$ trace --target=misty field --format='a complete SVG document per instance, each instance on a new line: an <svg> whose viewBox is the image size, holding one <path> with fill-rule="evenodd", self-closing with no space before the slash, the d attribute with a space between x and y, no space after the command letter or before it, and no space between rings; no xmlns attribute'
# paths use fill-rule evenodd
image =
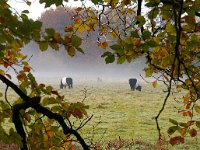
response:
<svg viewBox="0 0 200 150"><path fill-rule="evenodd" d="M65 95L66 101L75 102L84 100L85 104L89 105L88 116L94 115L92 118L80 131L88 143L95 143L104 144L115 140L122 139L130 141L138 141L139 144L132 146L131 149L146 149L150 149L149 145L154 145L158 137L158 133L156 129L155 119L154 118L157 114L161 107L166 94L163 90L164 90L164 85L159 85L154 89L150 83L142 83L142 92L136 91L131 91L129 87L128 82L97 82L93 81L83 82L78 82L74 81L74 89L64 89L60 90L59 85L52 82L54 87L61 93ZM166 107L160 118L159 122L161 127L162 133L166 138L167 141L169 138L167 131L168 127L173 125L169 122L169 118L176 119L179 121L185 121L182 119L189 119L187 118L181 118L181 114L176 113L181 108L181 104L174 100L174 97L170 97ZM173 147L166 143L166 148L175 150L176 149L188 149L195 150L200 149L199 135L198 137L192 138L186 138L186 145L180 145ZM8 97L12 98L14 95L10 90L8 93Z"/></svg>

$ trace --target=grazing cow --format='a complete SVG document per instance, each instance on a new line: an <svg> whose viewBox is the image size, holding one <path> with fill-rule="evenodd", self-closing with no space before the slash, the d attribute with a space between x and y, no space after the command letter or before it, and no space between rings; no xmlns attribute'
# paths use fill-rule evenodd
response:
<svg viewBox="0 0 200 150"><path fill-rule="evenodd" d="M139 86L138 80L134 78L130 78L132 79L129 79L129 84L131 88L131 90L134 90L132 91L136 90L141 91L141 87L142 88L140 84Z"/></svg>
<svg viewBox="0 0 200 150"><path fill-rule="evenodd" d="M61 89L66 88L67 85L69 89L72 88L73 88L73 82L72 78L68 77L70 78L64 77L61 79L60 87Z"/></svg>

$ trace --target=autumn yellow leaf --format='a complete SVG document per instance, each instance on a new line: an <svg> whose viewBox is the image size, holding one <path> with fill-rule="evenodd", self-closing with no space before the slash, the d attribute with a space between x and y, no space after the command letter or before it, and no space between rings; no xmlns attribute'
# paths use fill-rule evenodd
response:
<svg viewBox="0 0 200 150"><path fill-rule="evenodd" d="M176 92L181 92L182 90L182 86L180 85L178 85L176 89L178 91Z"/></svg>
<svg viewBox="0 0 200 150"><path fill-rule="evenodd" d="M62 40L60 33L57 33L57 31L54 35L54 37L53 37L56 42L60 43Z"/></svg>
<svg viewBox="0 0 200 150"><path fill-rule="evenodd" d="M103 26L100 31L99 35L101 36L107 33L108 31L107 27L105 26Z"/></svg>
<svg viewBox="0 0 200 150"><path fill-rule="evenodd" d="M5 74L4 70L0 69L0 74L4 76Z"/></svg>
<svg viewBox="0 0 200 150"><path fill-rule="evenodd" d="M69 56L73 57L74 56L76 52L74 47L70 46L67 50L67 51L69 55Z"/></svg>
<svg viewBox="0 0 200 150"><path fill-rule="evenodd" d="M118 37L119 33L119 31L117 30L113 30L110 34L111 39L112 38L114 38Z"/></svg>
<svg viewBox="0 0 200 150"><path fill-rule="evenodd" d="M77 31L80 33L82 33L86 30L84 25L82 24L81 26L80 24Z"/></svg>
<svg viewBox="0 0 200 150"><path fill-rule="evenodd" d="M186 85L188 86L192 84L193 83L189 80L191 79L186 79L185 82Z"/></svg>
<svg viewBox="0 0 200 150"><path fill-rule="evenodd" d="M156 79L154 82L152 82L153 87L156 88L158 84Z"/></svg>

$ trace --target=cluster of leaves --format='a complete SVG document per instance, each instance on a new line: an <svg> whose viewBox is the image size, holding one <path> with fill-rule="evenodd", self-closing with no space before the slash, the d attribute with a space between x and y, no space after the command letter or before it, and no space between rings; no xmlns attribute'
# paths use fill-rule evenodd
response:
<svg viewBox="0 0 200 150"><path fill-rule="evenodd" d="M98 47L108 50L101 56L105 58L106 63L112 63L116 60L119 65L126 61L130 62L141 56L146 57L146 62L147 66L144 70L146 74L146 77L154 77L155 79L152 83L153 87L157 87L158 81L163 81L167 88L167 94L162 107L158 114L155 118L160 140L162 137L158 121L158 119L165 107L169 96L173 93L183 93L184 95L179 102L182 102L184 107L179 113L188 118L188 122L183 123L177 121L173 121L174 126L169 128L168 132L171 136L176 131L180 131L180 136L176 137L171 137L171 144L183 143L185 135L188 133L193 137L197 135L197 128L199 128L199 120L194 118L195 115L199 115L200 111L199 101L200 95L200 70L199 66L200 56L200 47L199 43L200 37L200 2L197 0L178 0L174 1L150 0L98 0L91 1L97 6L102 6L97 10L91 7L87 8L77 8L77 13L74 18L74 26L70 26L70 31L76 30L81 33L93 30L99 30ZM145 4L144 8L141 6L143 1ZM159 77L155 77L155 74L159 74Z"/></svg>
<svg viewBox="0 0 200 150"><path fill-rule="evenodd" d="M0 63L1 67L0 72L0 79L6 84L5 99L1 98L0 103L0 139L5 143L15 143L24 149L28 146L34 149L47 149L51 147L57 148L62 147L67 149L73 139L71 136L73 134L86 150L88 148L83 140L77 131L84 126L88 119L81 121L81 125L77 126L69 120L80 120L87 116L86 110L88 107L83 102L71 103L67 102L64 96L60 95L52 86L48 86L44 84L39 84L31 72L32 68L29 64L29 58L22 53L21 49L32 40L38 44L41 51L47 50L49 46L53 49L58 50L61 45L65 45L64 46L70 56L75 56L75 49L79 51L84 52L79 47L81 44L81 39L73 33L68 34L69 30L66 26L66 33L63 37L53 29L48 29L42 30L42 23L39 21L35 21L27 17L29 11L25 10L20 14L11 8L11 7L6 0L0 1ZM15 99L11 103L7 97L7 91L10 86L19 96ZM16 129L13 126L4 128L4 125L9 122L13 122ZM12 79L16 77L18 81L18 86L6 78ZM7 73L10 69L14 70L16 76ZM26 5L32 5L28 0ZM56 6L57 2L55 2Z"/></svg>
<svg viewBox="0 0 200 150"><path fill-rule="evenodd" d="M65 36L52 29L41 30L42 25L40 21L35 21L27 17L28 10L25 10L20 14L11 9L6 0L2 0L0 7L0 64L2 67L0 71L0 78L6 85L11 87L21 98L13 104L8 105L3 101L1 101L1 122L5 122L5 118L12 118L12 111L18 112L20 107L25 109L20 109L20 116L23 121L23 127L27 127L26 136L27 134L31 146L35 146L35 142L40 143L41 148L57 146L66 138L70 138L66 133L72 133L77 137L81 137L75 131L67 129L62 133L57 131L61 130L58 123L63 127L62 119L65 119L72 130L73 124L69 121L69 117L73 116L80 119L87 114L85 110L88 107L81 103L70 104L64 101L64 97L60 96L52 87L37 83L31 72L31 67L28 63L26 56L20 50L33 39L38 44L40 49L44 51L50 47L58 51L62 44L70 56L74 56L77 51L84 52L81 48L82 40L78 34L99 30L98 44L99 48L108 49L101 57L105 57L106 63L111 63L116 60L119 65L126 61L130 62L141 56L146 57L146 62L148 66L144 69L147 77L151 77L158 73L159 75L152 84L155 88L157 85L157 81L162 80L165 84L168 91L162 107L155 118L160 140L162 137L158 121L158 119L165 107L169 96L172 92L188 92L183 96L182 101L184 109L178 112L187 117L189 121L185 123L170 119L173 126L169 128L168 132L171 136L175 131L179 131L180 136L171 137L170 142L172 145L184 142L184 137L188 133L194 138L197 134L196 128L199 128L199 120L194 118L194 115L199 115L200 111L199 99L200 95L200 76L199 72L200 50L199 44L200 34L200 24L199 20L200 4L199 0L166 0L130 0L91 0L96 7L79 7L75 9L75 14L72 18L74 23L65 27ZM16 72L19 83L19 88L4 77L12 78L11 75L6 73L6 70L11 68ZM55 4L56 6L63 5L64 0L54 1L46 0L40 0L40 3L45 3L45 8ZM16 128L21 134L23 146L26 144L23 131L20 124ZM8 134L1 128L3 136L16 134L12 128ZM51 119L59 118L58 114L65 117L56 121ZM21 123L18 119L13 117L13 122L17 123ZM83 145L85 144L81 138L78 138ZM28 0L26 5L32 5ZM52 114L48 110L56 112ZM141 3L145 4L144 9ZM41 130L37 127L44 127ZM173 86L177 87L174 91ZM40 114L42 109L43 115ZM17 115L13 112L13 116Z"/></svg>

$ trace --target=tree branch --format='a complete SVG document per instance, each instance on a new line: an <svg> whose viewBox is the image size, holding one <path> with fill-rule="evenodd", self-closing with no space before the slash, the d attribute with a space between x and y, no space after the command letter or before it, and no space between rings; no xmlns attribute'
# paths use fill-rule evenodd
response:
<svg viewBox="0 0 200 150"><path fill-rule="evenodd" d="M29 97L24 93L13 83L2 75L0 75L0 80L2 80L6 85L11 87L24 101L24 103L14 105L13 108L13 122L18 133L22 138L23 147L22 150L27 150L27 146L26 137L25 131L24 131L22 123L19 117L20 115L20 110L23 109L25 110L31 107L37 111L37 113L40 113L46 116L51 119L55 119L61 126L63 130L64 134L73 134L77 139L85 150L89 150L89 146L88 146L80 135L77 131L68 127L65 122L62 116L56 113L51 112L51 111L44 107L39 104L40 100L40 97L35 97L31 98Z"/></svg>

